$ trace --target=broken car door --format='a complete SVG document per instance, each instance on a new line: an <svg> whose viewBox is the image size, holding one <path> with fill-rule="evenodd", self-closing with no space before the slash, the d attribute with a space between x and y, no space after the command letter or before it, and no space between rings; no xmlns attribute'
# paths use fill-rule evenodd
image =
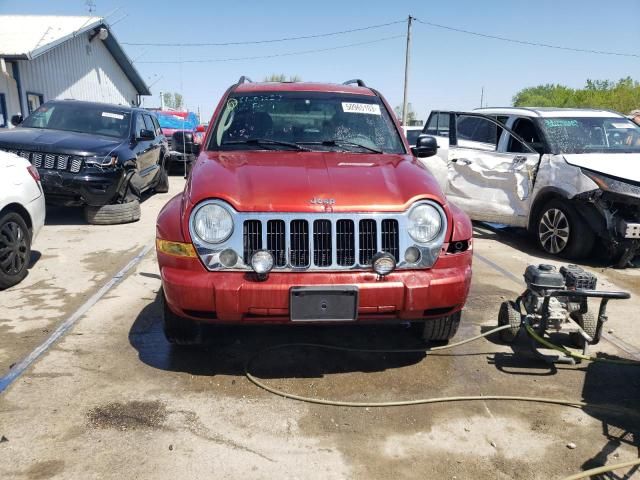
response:
<svg viewBox="0 0 640 480"><path fill-rule="evenodd" d="M473 219L517 226L525 226L535 176L541 156L502 123L491 117L479 114L455 113L455 134L450 136L450 143L448 153L448 179L446 192L447 196ZM509 152L509 146L516 150Z"/></svg>

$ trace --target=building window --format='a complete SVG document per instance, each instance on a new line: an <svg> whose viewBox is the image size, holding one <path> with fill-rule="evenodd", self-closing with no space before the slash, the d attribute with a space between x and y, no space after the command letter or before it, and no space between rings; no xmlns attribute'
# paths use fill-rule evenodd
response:
<svg viewBox="0 0 640 480"><path fill-rule="evenodd" d="M36 93L30 92L26 92L27 97L28 111L29 114L33 113L44 101L44 95Z"/></svg>
<svg viewBox="0 0 640 480"><path fill-rule="evenodd" d="M5 94L1 93L0 94L0 128L7 128L9 123L9 120L7 114L6 102L5 98Z"/></svg>

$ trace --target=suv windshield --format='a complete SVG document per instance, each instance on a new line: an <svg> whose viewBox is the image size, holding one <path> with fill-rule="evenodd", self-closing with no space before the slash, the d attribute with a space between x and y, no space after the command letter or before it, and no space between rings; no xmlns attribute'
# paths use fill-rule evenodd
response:
<svg viewBox="0 0 640 480"><path fill-rule="evenodd" d="M230 96L217 121L215 132L209 143L209 150L234 150L247 149L345 151L360 153L388 153L405 154L404 146L392 120L385 107L378 97L371 96L316 92L268 92L256 94Z"/></svg>
<svg viewBox="0 0 640 480"><path fill-rule="evenodd" d="M600 117L563 117L559 118L543 118L542 122L554 152L563 154L586 153L621 153L640 152L640 128L632 122L625 118L615 117L610 118Z"/></svg>
<svg viewBox="0 0 640 480"><path fill-rule="evenodd" d="M120 138L126 138L129 132L130 113L108 105L100 106L70 103L69 104L56 103L42 105L36 110L22 123L22 127L60 130L67 131Z"/></svg>

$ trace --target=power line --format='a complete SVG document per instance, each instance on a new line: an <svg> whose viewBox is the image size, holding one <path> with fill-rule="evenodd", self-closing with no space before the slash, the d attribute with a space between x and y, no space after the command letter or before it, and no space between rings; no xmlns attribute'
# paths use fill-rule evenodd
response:
<svg viewBox="0 0 640 480"><path fill-rule="evenodd" d="M170 47L190 47L213 46L223 46L246 45L263 44L283 42L297 40L320 38L357 32L380 28L405 22L405 20L400 20L381 24L373 25L352 29L334 32L311 35L262 40L213 43L145 43L119 42L124 45L147 46Z"/></svg>
<svg viewBox="0 0 640 480"><path fill-rule="evenodd" d="M405 35L396 35L394 36L386 37L375 40L363 42L347 44L328 48L298 51L260 56L253 56L229 58L215 59L176 60L141 61L137 64L173 64L196 63L212 63L236 61L264 59L280 57L291 56L323 52L353 47L372 44L399 38L405 38Z"/></svg>
<svg viewBox="0 0 640 480"><path fill-rule="evenodd" d="M607 51L584 49L548 44L527 41L476 32L434 23L415 19L419 23L429 26L461 33L513 43L532 46L587 53L605 55L609 55L640 58L640 54Z"/></svg>

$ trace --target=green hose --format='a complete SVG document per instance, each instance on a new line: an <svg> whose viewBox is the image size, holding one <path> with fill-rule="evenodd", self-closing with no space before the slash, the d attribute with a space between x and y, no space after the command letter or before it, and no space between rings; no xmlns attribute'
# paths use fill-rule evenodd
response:
<svg viewBox="0 0 640 480"><path fill-rule="evenodd" d="M597 474L606 473L623 468L633 466L640 465L640 458L634 460L623 462L616 464L599 467L595 468L572 475L561 480L577 480L586 478Z"/></svg>
<svg viewBox="0 0 640 480"><path fill-rule="evenodd" d="M377 402L355 402L314 398L288 393L269 386L251 374L250 370L254 360L266 352L286 348L298 347L317 348L338 351L368 353L425 353L449 349L462 345L510 328L510 325L504 325L472 337L452 344L430 348L406 349L377 349L344 347L331 345L308 343L293 343L276 345L257 352L249 358L245 364L244 374L249 381L258 387L273 394L290 399L315 404L346 407L390 407L451 402L476 401L486 401L490 400L530 402L560 405L583 409L587 408L596 409L639 417L638 411L590 404L586 402L543 397L510 396L504 395L438 397L401 401ZM525 323L525 329L534 339L544 345L583 360L595 361L628 365L639 365L640 363L627 360L611 360L577 354L551 343L537 335L529 325ZM640 464L640 458L633 461L597 468L567 477L562 480L578 480L592 475L611 471L626 467Z"/></svg>
<svg viewBox="0 0 640 480"><path fill-rule="evenodd" d="M528 334L539 343L548 348L553 349L576 359L597 362L631 366L640 366L640 362L631 360L621 359L609 359L586 355L574 352L561 346L555 345L537 334L531 325L525 322L524 326Z"/></svg>

